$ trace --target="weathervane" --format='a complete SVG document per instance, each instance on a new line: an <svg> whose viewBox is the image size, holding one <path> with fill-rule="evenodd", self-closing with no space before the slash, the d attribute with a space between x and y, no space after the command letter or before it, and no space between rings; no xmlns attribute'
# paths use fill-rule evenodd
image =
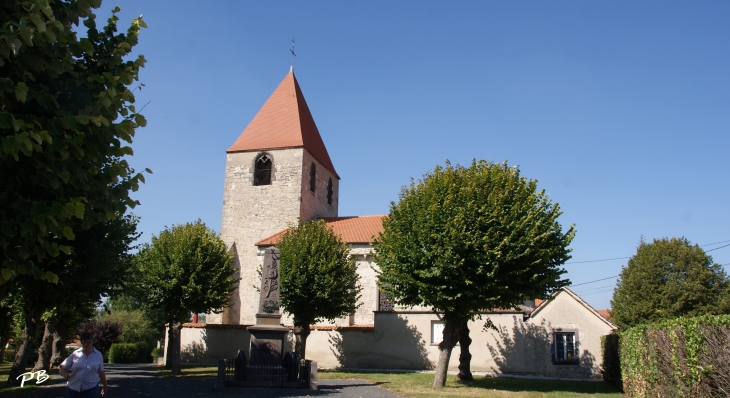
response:
<svg viewBox="0 0 730 398"><path fill-rule="evenodd" d="M294 51L295 42L295 38L293 38L292 41L292 46L290 50L290 51L292 55L292 59L291 64L290 71L293 71L293 65L296 55Z"/></svg>

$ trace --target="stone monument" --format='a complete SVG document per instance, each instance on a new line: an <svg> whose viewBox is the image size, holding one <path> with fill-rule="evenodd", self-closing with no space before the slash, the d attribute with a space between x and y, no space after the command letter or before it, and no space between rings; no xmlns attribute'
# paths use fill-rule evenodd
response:
<svg viewBox="0 0 730 398"><path fill-rule="evenodd" d="M250 361L255 362L270 362L283 363L285 335L289 332L289 328L281 325L281 316L279 306L280 289L279 266L279 249L271 247L264 250L264 255L258 312L256 316L256 325L248 327L250 334Z"/></svg>

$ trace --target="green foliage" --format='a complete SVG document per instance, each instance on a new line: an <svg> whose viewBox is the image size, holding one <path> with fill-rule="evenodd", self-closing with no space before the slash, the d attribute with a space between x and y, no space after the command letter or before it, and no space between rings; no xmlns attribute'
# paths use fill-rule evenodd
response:
<svg viewBox="0 0 730 398"><path fill-rule="evenodd" d="M559 267L570 258L568 246L576 233L572 225L565 234L557 220L561 212L559 206L551 202L543 190L537 191L537 182L521 176L518 168L486 161L473 161L469 168L447 163L445 167L438 166L421 181L413 182L402 190L398 203L391 203L389 217L383 221L384 230L377 239L375 260L380 268L380 288L403 305L426 305L445 312L446 319L461 322L480 309L511 308L527 299L547 297L551 292L570 283L559 278L566 271Z"/></svg>
<svg viewBox="0 0 730 398"><path fill-rule="evenodd" d="M281 306L292 315L295 326L308 326L324 320L331 320L354 313L357 308L362 287L358 283L359 279L354 258L349 256L350 247L341 241L326 224L323 220L303 221L298 227L289 227L277 244L280 251Z"/></svg>
<svg viewBox="0 0 730 398"><path fill-rule="evenodd" d="M619 350L620 342L620 336L616 333L605 335L606 336L601 336L602 356L602 360L601 371L603 380L610 384L622 389L622 380L620 358Z"/></svg>
<svg viewBox="0 0 730 398"><path fill-rule="evenodd" d="M611 302L613 310L611 319L622 328L684 316L698 316L706 314L730 314L730 282L727 275L719 264L713 264L712 256L707 255L698 245L693 245L685 238L656 239L651 243L641 242L636 253L629 261L627 266L623 268Z"/></svg>
<svg viewBox="0 0 730 398"><path fill-rule="evenodd" d="M17 348L6 348L3 358L4 362L6 362L13 363L15 359L16 353L17 355Z"/></svg>
<svg viewBox="0 0 730 398"><path fill-rule="evenodd" d="M94 347L103 354L104 358L108 358L109 350L112 345L120 341L120 337L123 331L123 325L117 322L105 321L95 321L81 324L78 329L77 334L80 335L86 332L91 333Z"/></svg>
<svg viewBox="0 0 730 398"><path fill-rule="evenodd" d="M98 320L116 322L123 326L121 335L119 341L123 343L133 343L138 345L139 351L143 352L146 357L154 346L159 336L158 331L152 325L150 321L142 310L124 311L126 310L120 310L102 315Z"/></svg>
<svg viewBox="0 0 730 398"><path fill-rule="evenodd" d="M230 294L238 281L233 278L232 257L225 244L214 231L198 220L194 223L174 226L153 237L151 244L145 244L136 257L137 277L136 290L147 305L160 309L168 323L188 321L191 312L220 312L228 303Z"/></svg>
<svg viewBox="0 0 730 398"><path fill-rule="evenodd" d="M133 60L125 60L137 43L140 28L145 26L141 18L135 19L126 33L117 34L117 7L105 26L98 28L92 9L99 6L100 0L79 1L69 0L26 0L0 2L0 171L0 286L20 275L29 274L34 278L57 282L59 275L47 267L48 260L79 250L75 243L78 234L98 224L121 217L127 207L137 204L129 195L145 178L129 166L125 157L132 155L130 144L136 128L144 126L147 122L134 106L134 96L128 87L138 80L139 69L146 63L142 55Z"/></svg>
<svg viewBox="0 0 730 398"><path fill-rule="evenodd" d="M158 358L164 355L164 354L160 348L154 347L151 352L152 361L153 363L157 361Z"/></svg>
<svg viewBox="0 0 730 398"><path fill-rule="evenodd" d="M620 352L624 391L630 396L636 397L674 396L681 397L708 396L723 396L722 392L730 391L730 370L727 365L730 360L730 315L706 315L692 318L684 317L649 325L643 324L620 332Z"/></svg>
<svg viewBox="0 0 730 398"><path fill-rule="evenodd" d="M152 336L156 340L160 340L163 336L166 322L164 314L161 310L142 301L142 294L135 290L135 286L132 282L116 289L110 296L105 305L104 313L114 313L118 311L124 311L131 312L140 311L143 313L143 317L147 320L154 330Z"/></svg>
<svg viewBox="0 0 730 398"><path fill-rule="evenodd" d="M116 343L111 345L109 352L109 363L115 363L119 364L128 363L139 363L140 349L141 349L140 345L133 343Z"/></svg>

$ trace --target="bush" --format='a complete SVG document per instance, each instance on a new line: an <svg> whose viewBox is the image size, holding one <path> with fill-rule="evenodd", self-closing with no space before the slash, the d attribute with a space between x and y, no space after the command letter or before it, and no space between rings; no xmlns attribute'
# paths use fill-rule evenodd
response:
<svg viewBox="0 0 730 398"><path fill-rule="evenodd" d="M158 331L153 327L152 323L147 317L143 311L139 310L112 310L112 312L101 316L100 321L107 321L116 322L122 325L122 331L118 342L129 343L137 343L146 345L145 356L147 356L155 345L158 335Z"/></svg>
<svg viewBox="0 0 730 398"><path fill-rule="evenodd" d="M90 322L81 324L77 331L80 336L83 332L88 332L92 334L94 347L103 354L105 358L108 358L109 350L113 343L118 342L123 329L122 324L118 322L105 321L101 322Z"/></svg>
<svg viewBox="0 0 730 398"><path fill-rule="evenodd" d="M156 363L158 358L162 356L163 356L163 354L162 349L156 347L151 351L152 361L154 363Z"/></svg>
<svg viewBox="0 0 730 398"><path fill-rule="evenodd" d="M15 349L7 348L4 353L4 358L3 358L6 363L12 363L15 361L15 357L17 352L17 349Z"/></svg>
<svg viewBox="0 0 730 398"><path fill-rule="evenodd" d="M620 332L620 353L624 392L631 397L681 396L700 396L705 397L722 396L721 391L730 391L730 355L730 315L706 316L691 318L680 318L653 325L642 325Z"/></svg>
<svg viewBox="0 0 730 398"><path fill-rule="evenodd" d="M132 343L115 343L110 347L109 354L109 363L134 363L138 362L139 352L139 348L138 344Z"/></svg>

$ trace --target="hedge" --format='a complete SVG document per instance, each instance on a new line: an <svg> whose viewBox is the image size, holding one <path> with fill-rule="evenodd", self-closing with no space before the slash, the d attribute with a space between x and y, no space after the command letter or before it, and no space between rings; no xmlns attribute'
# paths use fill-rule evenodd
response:
<svg viewBox="0 0 730 398"><path fill-rule="evenodd" d="M602 358L603 362L601 368L602 377L604 381L620 389L623 387L622 384L621 367L619 351L620 337L616 332L605 336L601 336L602 354Z"/></svg>
<svg viewBox="0 0 730 398"><path fill-rule="evenodd" d="M730 336L730 315L715 316L707 315L693 318L680 318L651 325L641 325L621 332L619 348L624 392L631 397L699 397L730 396Z"/></svg>
<svg viewBox="0 0 730 398"><path fill-rule="evenodd" d="M137 362L138 355L139 349L138 345L134 343L115 343L110 346L109 352L109 363L133 363Z"/></svg>

